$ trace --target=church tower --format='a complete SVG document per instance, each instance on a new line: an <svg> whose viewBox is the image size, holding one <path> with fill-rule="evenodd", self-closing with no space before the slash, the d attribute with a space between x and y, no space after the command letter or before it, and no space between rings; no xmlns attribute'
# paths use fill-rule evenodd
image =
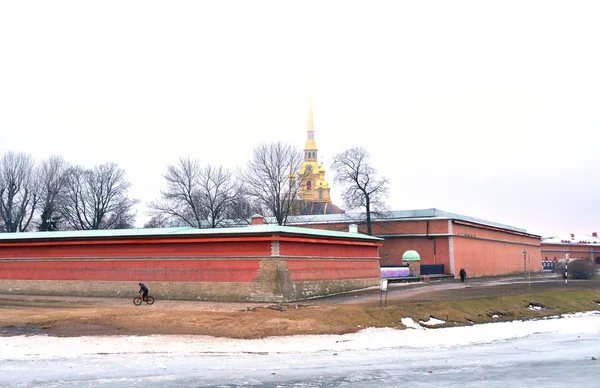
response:
<svg viewBox="0 0 600 388"><path fill-rule="evenodd" d="M301 165L298 173L302 180L302 184L300 192L302 199L305 203L302 214L338 214L344 212L336 206L331 203L329 183L325 180L325 168L323 164L318 162L318 150L314 134L314 123L312 99L309 95L308 108L308 117L307 136L304 151L304 161Z"/></svg>

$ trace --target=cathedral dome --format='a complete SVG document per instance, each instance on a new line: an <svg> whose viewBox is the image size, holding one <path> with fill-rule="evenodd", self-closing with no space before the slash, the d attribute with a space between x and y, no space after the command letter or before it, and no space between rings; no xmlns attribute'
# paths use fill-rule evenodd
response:
<svg viewBox="0 0 600 388"><path fill-rule="evenodd" d="M337 206L330 202L308 202L305 207L301 210L300 215L310 215L331 214L342 214L345 212Z"/></svg>
<svg viewBox="0 0 600 388"><path fill-rule="evenodd" d="M316 140L310 139L306 141L304 149L307 150L317 150Z"/></svg>

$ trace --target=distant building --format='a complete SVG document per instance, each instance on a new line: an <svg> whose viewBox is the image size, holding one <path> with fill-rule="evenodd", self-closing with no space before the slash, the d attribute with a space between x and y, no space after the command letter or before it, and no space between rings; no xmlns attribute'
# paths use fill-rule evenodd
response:
<svg viewBox="0 0 600 388"><path fill-rule="evenodd" d="M469 276L482 276L499 275L527 271L542 271L542 259L540 251L541 236L529 233L525 229L435 209L416 210L392 211L384 216L374 217L372 227L373 236L383 238L382 245L379 251L381 265L398 265L402 263L402 254L408 250L415 250L420 254L421 273L443 273L457 277L461 268L465 268ZM348 230L349 224L358 224L360 233L367 232L363 214L344 213L327 215L294 217L291 221L291 225L335 231Z"/></svg>
<svg viewBox="0 0 600 388"><path fill-rule="evenodd" d="M597 266L600 266L600 239L596 231L590 235L573 233L568 235L543 238L541 244L541 251L543 260L550 261L560 261L568 252L570 260L578 258L589 260Z"/></svg>

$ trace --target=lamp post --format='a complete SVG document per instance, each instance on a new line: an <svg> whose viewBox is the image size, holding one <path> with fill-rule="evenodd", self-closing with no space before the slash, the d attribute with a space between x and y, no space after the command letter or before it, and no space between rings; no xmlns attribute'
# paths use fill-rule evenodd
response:
<svg viewBox="0 0 600 388"><path fill-rule="evenodd" d="M525 248L522 252L523 253L524 265L524 276L527 277L526 264L526 258L527 252Z"/></svg>

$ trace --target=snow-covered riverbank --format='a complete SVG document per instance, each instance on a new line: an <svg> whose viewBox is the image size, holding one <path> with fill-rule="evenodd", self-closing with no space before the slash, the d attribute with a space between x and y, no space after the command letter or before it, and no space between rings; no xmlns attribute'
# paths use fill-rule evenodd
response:
<svg viewBox="0 0 600 388"><path fill-rule="evenodd" d="M150 336L146 337L124 336L63 338L42 336L17 336L0 338L0 386L76 386L97 385L116 386L205 385L288 386L299 382L310 386L351 385L364 386L385 382L394 387L412 376L412 382L420 381L421 374L430 375L424 381L453 385L455 371L484 374L506 363L506 377L512 379L511 370L521 373L525 365L540 364L531 376L541 377L551 374L543 365L565 365L575 362L593 363L594 371L600 371L600 364L595 364L591 357L600 357L600 312L590 312L530 321L503 322L465 327L430 329L425 327L404 330L382 329L366 329L354 334L341 335L276 337L257 340L241 340L188 336ZM449 374L441 380L440 373ZM600 377L598 373L587 376ZM469 379L462 381L468 385Z"/></svg>

